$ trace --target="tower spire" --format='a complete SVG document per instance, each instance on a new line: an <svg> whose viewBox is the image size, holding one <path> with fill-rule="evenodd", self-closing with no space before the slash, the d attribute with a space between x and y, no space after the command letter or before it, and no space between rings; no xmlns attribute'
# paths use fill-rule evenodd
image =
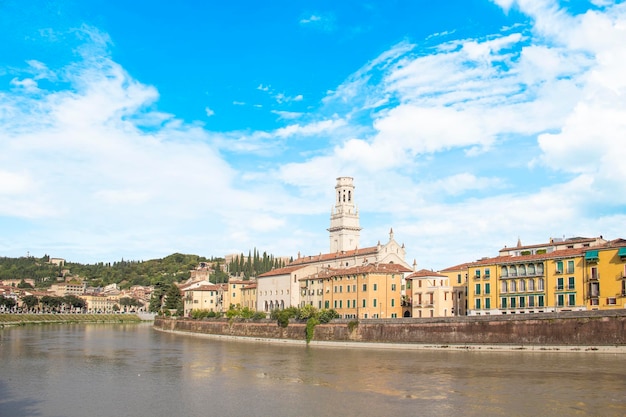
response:
<svg viewBox="0 0 626 417"><path fill-rule="evenodd" d="M328 230L330 233L330 253L342 252L344 251L353 250L359 246L360 231L359 220L359 215L354 202L354 186L352 177L338 177L335 189L335 205L331 212L330 226Z"/></svg>

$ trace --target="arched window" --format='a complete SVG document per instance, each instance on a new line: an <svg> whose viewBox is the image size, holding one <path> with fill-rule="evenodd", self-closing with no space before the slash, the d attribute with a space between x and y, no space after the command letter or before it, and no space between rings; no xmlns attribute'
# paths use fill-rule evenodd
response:
<svg viewBox="0 0 626 417"><path fill-rule="evenodd" d="M519 284L519 290L521 291L525 291L526 289L526 284L525 280L521 280Z"/></svg>
<svg viewBox="0 0 626 417"><path fill-rule="evenodd" d="M501 275L503 277L508 277L508 270L507 266L503 266L502 268Z"/></svg>
<svg viewBox="0 0 626 417"><path fill-rule="evenodd" d="M516 266L512 266L510 267L509 276L513 277L517 276L517 270Z"/></svg>
<svg viewBox="0 0 626 417"><path fill-rule="evenodd" d="M524 265L520 265L518 269L518 272L520 276L525 276L526 274L526 269Z"/></svg>
<svg viewBox="0 0 626 417"><path fill-rule="evenodd" d="M506 281L502 281L502 290L500 290L504 293L506 293L508 290L508 283Z"/></svg>
<svg viewBox="0 0 626 417"><path fill-rule="evenodd" d="M532 276L535 275L535 266L532 264L531 264L527 266L528 275Z"/></svg>
<svg viewBox="0 0 626 417"><path fill-rule="evenodd" d="M348 200L350 203L351 199L351 192L349 189L348 194Z"/></svg>
<svg viewBox="0 0 626 417"><path fill-rule="evenodd" d="M510 284L510 288L511 292L516 292L517 290L517 288L516 281L511 281Z"/></svg>
<svg viewBox="0 0 626 417"><path fill-rule="evenodd" d="M544 271L544 269L543 264L537 264L537 272L539 275L543 275Z"/></svg>
<svg viewBox="0 0 626 417"><path fill-rule="evenodd" d="M537 289L540 291L543 291L544 289L544 280L543 278L539 278L538 281Z"/></svg>
<svg viewBox="0 0 626 417"><path fill-rule="evenodd" d="M534 280L532 279L528 281L528 290L530 291L534 291Z"/></svg>

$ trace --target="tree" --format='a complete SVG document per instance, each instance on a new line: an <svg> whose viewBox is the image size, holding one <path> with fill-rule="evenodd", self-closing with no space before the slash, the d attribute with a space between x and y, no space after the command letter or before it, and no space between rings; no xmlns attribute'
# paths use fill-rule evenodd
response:
<svg viewBox="0 0 626 417"><path fill-rule="evenodd" d="M85 300L75 295L70 295L63 296L63 303L70 307L72 309L83 309L86 305L86 304Z"/></svg>
<svg viewBox="0 0 626 417"><path fill-rule="evenodd" d="M21 298L21 299L23 303L29 310L32 309L39 304L39 300L36 296L30 295L26 295Z"/></svg>
<svg viewBox="0 0 626 417"><path fill-rule="evenodd" d="M182 316L183 312L183 299L182 294L180 290L176 284L172 283L167 290L165 294L165 308L169 310L177 310L177 315Z"/></svg>
<svg viewBox="0 0 626 417"><path fill-rule="evenodd" d="M149 311L156 313L160 311L162 307L163 298L165 293L162 286L162 282L155 283L153 293L152 293L149 305Z"/></svg>
<svg viewBox="0 0 626 417"><path fill-rule="evenodd" d="M32 285L26 282L24 278L22 278L22 280L18 283L17 287L21 289L23 289L27 288L32 289L33 287Z"/></svg>

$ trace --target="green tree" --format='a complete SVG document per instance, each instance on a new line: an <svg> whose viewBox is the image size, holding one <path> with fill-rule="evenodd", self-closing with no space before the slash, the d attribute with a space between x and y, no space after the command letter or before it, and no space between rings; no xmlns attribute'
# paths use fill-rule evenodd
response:
<svg viewBox="0 0 626 417"><path fill-rule="evenodd" d="M39 304L39 300L36 296L30 295L26 295L21 298L21 299L23 303L29 310L34 308L35 307Z"/></svg>
<svg viewBox="0 0 626 417"><path fill-rule="evenodd" d="M165 308L168 310L176 310L178 316L182 316L183 312L183 301L182 294L180 290L176 284L172 283L167 290L165 294Z"/></svg>
<svg viewBox="0 0 626 417"><path fill-rule="evenodd" d="M86 305L86 304L85 300L75 295L67 295L63 297L62 296L63 302L63 303L70 307L72 309L83 309Z"/></svg>

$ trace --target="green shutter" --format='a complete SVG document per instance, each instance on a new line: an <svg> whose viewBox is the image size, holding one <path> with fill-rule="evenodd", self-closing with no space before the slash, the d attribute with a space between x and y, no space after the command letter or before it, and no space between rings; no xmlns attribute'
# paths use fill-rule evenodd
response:
<svg viewBox="0 0 626 417"><path fill-rule="evenodd" d="M624 258L622 257L626 257L626 247L621 247L618 252L618 256Z"/></svg>
<svg viewBox="0 0 626 417"><path fill-rule="evenodd" d="M597 261L598 259L598 250L590 250L592 251L587 251L585 254L585 260L588 261Z"/></svg>

